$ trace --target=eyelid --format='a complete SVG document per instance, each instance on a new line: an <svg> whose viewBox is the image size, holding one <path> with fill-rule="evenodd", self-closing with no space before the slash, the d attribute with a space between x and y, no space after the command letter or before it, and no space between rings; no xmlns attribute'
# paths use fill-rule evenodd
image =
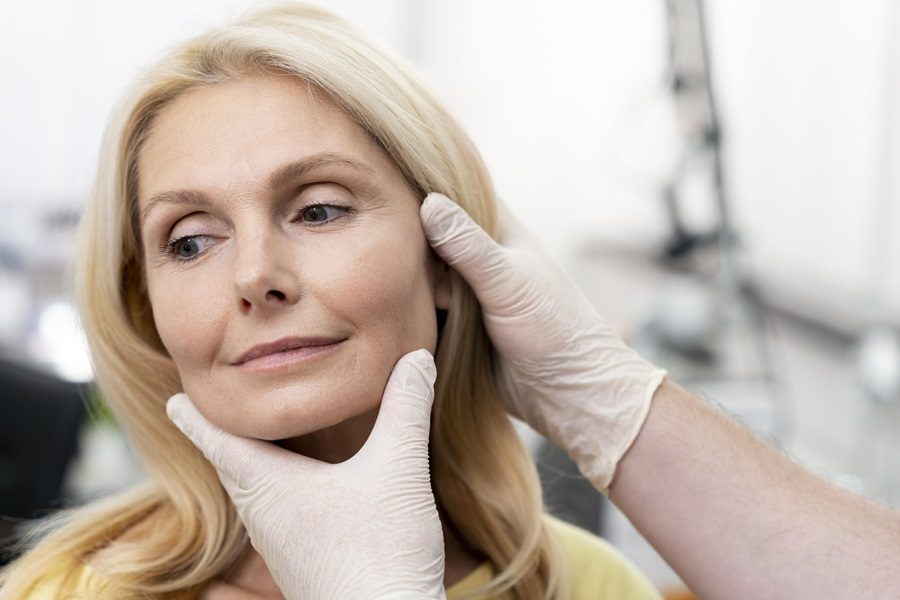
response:
<svg viewBox="0 0 900 600"><path fill-rule="evenodd" d="M233 232L233 227L221 217L206 210L195 210L187 214L176 218L174 222L166 228L162 242L167 243L177 239L203 236L213 238L221 238L230 236Z"/></svg>
<svg viewBox="0 0 900 600"><path fill-rule="evenodd" d="M196 211L178 219L172 226L165 238L165 242L159 247L159 253L172 263L184 265L202 257L210 250L207 248L188 258L178 257L176 248L179 244L189 239L208 239L217 237L216 233L200 232L190 232L178 235L174 234L175 229L186 219L196 215L209 215L204 211ZM328 221L319 221L302 222L306 227L319 227L328 225L357 211L354 207L343 204L338 204L333 201L322 201L314 200L303 204L294 211L292 221L300 221L305 210L315 207L321 207L337 209L342 213Z"/></svg>

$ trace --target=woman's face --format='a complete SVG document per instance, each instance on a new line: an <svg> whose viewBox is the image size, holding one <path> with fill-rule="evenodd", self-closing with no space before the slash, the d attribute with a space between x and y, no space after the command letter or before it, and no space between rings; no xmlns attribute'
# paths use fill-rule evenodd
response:
<svg viewBox="0 0 900 600"><path fill-rule="evenodd" d="M430 251L419 221L419 201L392 160L358 124L322 96L315 96L304 83L286 76L257 76L193 89L177 98L158 115L138 158L140 228L152 311L160 337L178 369L184 389L205 416L228 432L259 439L282 440L324 430L336 435L351 423L368 435L391 370L401 355L419 348L436 349L435 307L446 308L449 292L441 263L429 259ZM308 346L249 360L241 358L255 347L288 339L286 346Z"/></svg>

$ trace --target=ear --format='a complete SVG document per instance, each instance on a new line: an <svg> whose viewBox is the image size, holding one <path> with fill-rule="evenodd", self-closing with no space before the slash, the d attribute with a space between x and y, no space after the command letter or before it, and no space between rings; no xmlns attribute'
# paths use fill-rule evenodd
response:
<svg viewBox="0 0 900 600"><path fill-rule="evenodd" d="M431 280L433 288L433 295L436 309L448 310L451 297L451 286L450 267L431 250L431 256L429 262L429 267L431 271Z"/></svg>

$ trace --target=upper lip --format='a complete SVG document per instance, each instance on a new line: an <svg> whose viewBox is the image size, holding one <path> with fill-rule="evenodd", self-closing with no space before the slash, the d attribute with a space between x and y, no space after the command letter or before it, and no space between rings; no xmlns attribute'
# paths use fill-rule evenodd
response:
<svg viewBox="0 0 900 600"><path fill-rule="evenodd" d="M257 345L253 347L239 357L233 364L238 365L251 360L267 355L303 347L328 345L343 341L339 338L317 337L285 337L273 342Z"/></svg>

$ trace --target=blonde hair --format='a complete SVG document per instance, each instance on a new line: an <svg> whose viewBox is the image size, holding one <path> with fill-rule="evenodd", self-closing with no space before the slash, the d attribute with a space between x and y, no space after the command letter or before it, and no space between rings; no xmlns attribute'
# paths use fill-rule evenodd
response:
<svg viewBox="0 0 900 600"><path fill-rule="evenodd" d="M246 544L247 536L212 467L164 415L165 400L182 389L175 366L166 352L155 329L146 292L137 217L137 169L139 153L157 114L179 95L192 88L255 74L288 74L302 80L340 106L376 139L420 196L438 191L454 199L489 233L495 232L496 208L493 188L482 159L463 131L403 63L346 22L321 9L295 4L278 4L253 12L235 23L198 36L172 51L134 83L113 114L104 137L97 178L82 222L82 243L76 282L83 323L90 342L98 386L151 474L150 482L122 494L61 514L43 526L48 535L3 573L1 599L21 594L62 561L87 561L106 579L109 598L164 598L193 593L235 564ZM451 273L452 299L436 352L437 376L430 452L435 497L462 540L491 560L497 574L480 593L526 599L567 597L568 578L559 548L549 533L536 470L507 417L492 377L492 348L482 325L479 305L463 279ZM142 533L125 541L116 538L136 525Z"/></svg>

